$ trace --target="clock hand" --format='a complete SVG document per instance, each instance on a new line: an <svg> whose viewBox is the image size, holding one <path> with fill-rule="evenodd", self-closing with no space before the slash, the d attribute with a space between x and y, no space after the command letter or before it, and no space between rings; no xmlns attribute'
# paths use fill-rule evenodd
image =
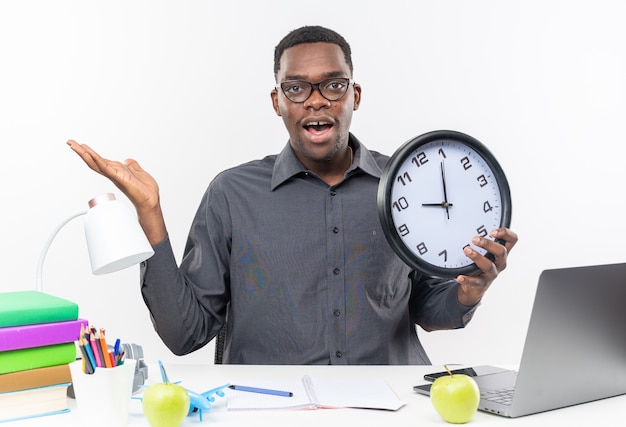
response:
<svg viewBox="0 0 626 427"><path fill-rule="evenodd" d="M447 194L446 183L445 179L444 164L443 159L440 164L441 166L441 172L443 188L444 196L444 200L441 204L443 208L445 208L447 216L447 219L450 219L449 212L449 206L453 206L452 205L448 203Z"/></svg>
<svg viewBox="0 0 626 427"><path fill-rule="evenodd" d="M429 206L434 207L439 207L443 208L452 207L453 205L454 204L450 203L443 201L444 202L436 203L422 203L422 206L429 207Z"/></svg>

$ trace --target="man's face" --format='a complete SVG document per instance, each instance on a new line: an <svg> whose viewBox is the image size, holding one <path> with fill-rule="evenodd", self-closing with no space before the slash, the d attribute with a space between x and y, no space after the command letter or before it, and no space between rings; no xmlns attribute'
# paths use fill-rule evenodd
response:
<svg viewBox="0 0 626 427"><path fill-rule="evenodd" d="M280 89L272 91L271 96L275 112L282 117L289 134L291 145L300 159L308 168L319 162L328 162L346 145L353 112L358 109L360 98L360 86L350 86L343 97L335 101L326 100L317 88L313 90L309 98L302 103L296 103L289 100ZM329 43L308 43L298 45L285 50L280 60L280 70L277 76L278 82L298 80L316 83L332 77L351 78L350 69L339 46Z"/></svg>

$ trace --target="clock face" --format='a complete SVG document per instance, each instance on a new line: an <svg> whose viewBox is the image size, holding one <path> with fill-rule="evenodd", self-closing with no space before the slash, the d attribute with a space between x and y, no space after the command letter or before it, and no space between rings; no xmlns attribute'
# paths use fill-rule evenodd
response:
<svg viewBox="0 0 626 427"><path fill-rule="evenodd" d="M384 171L379 185L378 200L379 216L387 238L395 251L410 266L434 276L455 277L460 274L472 274L479 269L463 252L464 247L471 244L471 239L476 235L491 239L488 233L493 229L510 225L511 210L510 191L505 175L494 157L482 143L467 135L452 131L436 131L422 135L404 144L391 158ZM494 258L480 247L472 248L489 257Z"/></svg>

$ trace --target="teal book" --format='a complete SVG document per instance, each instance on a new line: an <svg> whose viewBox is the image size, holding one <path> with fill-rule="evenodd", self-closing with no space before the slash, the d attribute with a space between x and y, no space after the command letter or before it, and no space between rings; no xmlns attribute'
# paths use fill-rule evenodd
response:
<svg viewBox="0 0 626 427"><path fill-rule="evenodd" d="M70 321L78 319L78 305L71 301L52 295L37 291L16 291L0 293L0 328L14 326L18 326L54 322Z"/></svg>
<svg viewBox="0 0 626 427"><path fill-rule="evenodd" d="M15 372L44 367L70 363L76 360L77 350L74 341L66 343L8 351L0 352L0 374Z"/></svg>

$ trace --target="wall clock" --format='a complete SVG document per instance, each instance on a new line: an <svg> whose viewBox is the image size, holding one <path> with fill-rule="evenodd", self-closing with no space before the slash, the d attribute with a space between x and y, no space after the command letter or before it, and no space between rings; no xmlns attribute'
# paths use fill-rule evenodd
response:
<svg viewBox="0 0 626 427"><path fill-rule="evenodd" d="M463 249L476 234L491 239L488 233L494 228L511 226L511 200L509 184L502 169L494 156L480 141L463 133L447 130L438 130L421 135L406 142L392 155L383 172L378 189L378 211L382 227L386 237L393 249L406 264L431 276L453 278L460 274L470 275L478 271L478 267L464 254ZM481 248L473 248L493 260L493 256Z"/></svg>

